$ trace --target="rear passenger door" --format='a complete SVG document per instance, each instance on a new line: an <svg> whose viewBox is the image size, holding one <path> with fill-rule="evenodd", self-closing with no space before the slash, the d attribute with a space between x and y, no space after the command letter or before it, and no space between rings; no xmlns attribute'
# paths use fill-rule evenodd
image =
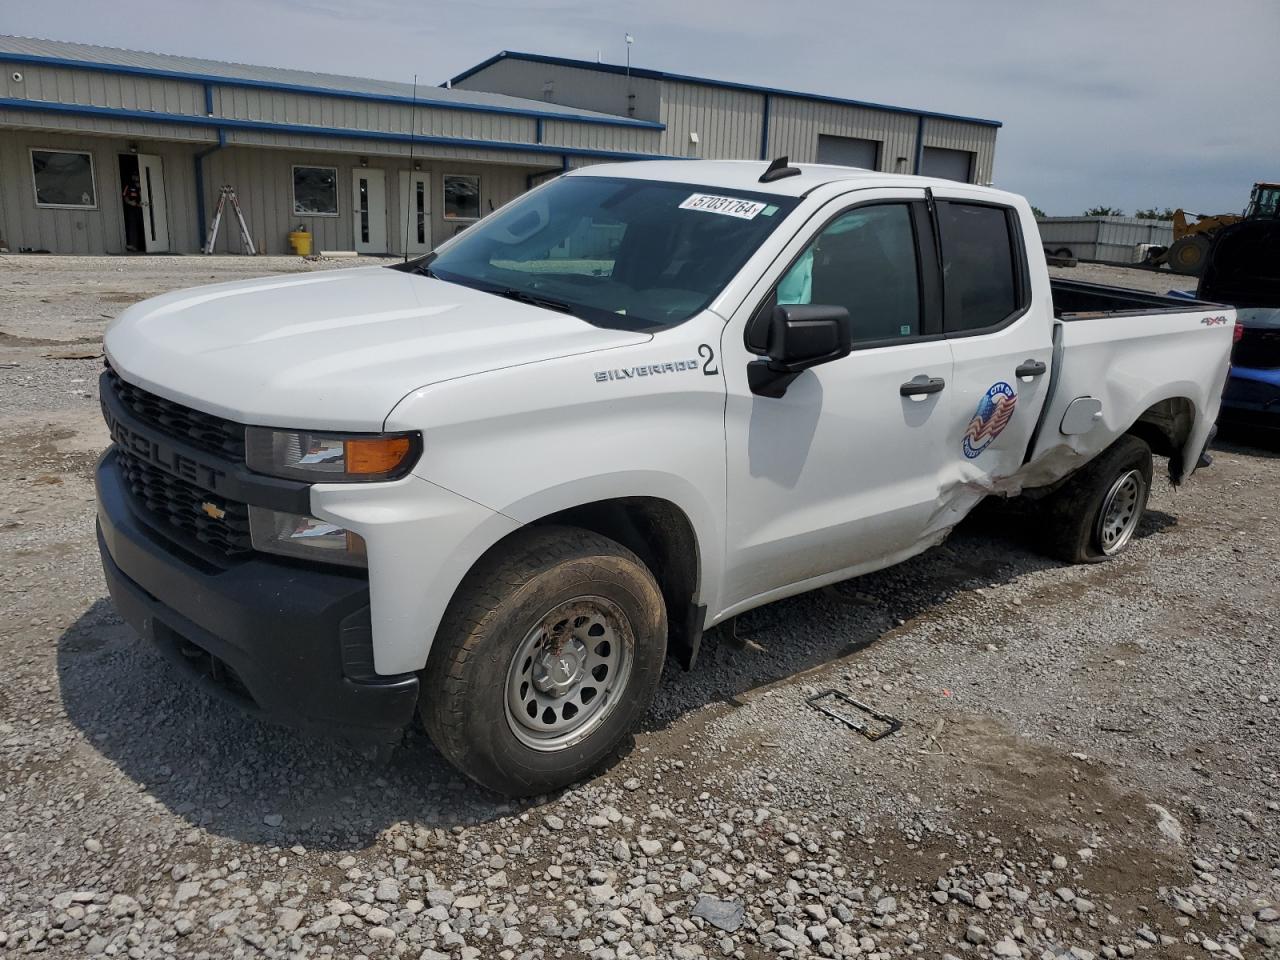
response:
<svg viewBox="0 0 1280 960"><path fill-rule="evenodd" d="M1015 208L966 197L959 193L934 196L942 266L944 331L952 349L953 427L948 441L963 481L979 474L994 480L1015 473L1021 466L1050 382L1052 316L1048 296L1034 299L1019 213Z"/></svg>

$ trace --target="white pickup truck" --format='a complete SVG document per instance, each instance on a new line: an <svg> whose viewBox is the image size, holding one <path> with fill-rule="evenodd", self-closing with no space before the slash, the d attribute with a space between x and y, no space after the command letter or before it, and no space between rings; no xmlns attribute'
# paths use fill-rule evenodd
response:
<svg viewBox="0 0 1280 960"><path fill-rule="evenodd" d="M702 631L767 602L897 563L937 544L985 496L1039 496L1037 540L1066 562L1104 560L1128 545L1144 512L1156 452L1179 484L1197 467L1212 430L1227 369L1235 319L1230 308L1049 279L1030 207L1022 197L959 183L833 167L740 162L662 161L594 167L565 175L518 198L423 258L408 263L229 283L165 295L127 309L108 329L101 399L114 442L97 468L99 544L109 589L121 614L204 683L267 718L388 745L419 715L442 753L476 781L507 794L535 794L585 776L609 757L650 703L669 649L692 669Z"/></svg>

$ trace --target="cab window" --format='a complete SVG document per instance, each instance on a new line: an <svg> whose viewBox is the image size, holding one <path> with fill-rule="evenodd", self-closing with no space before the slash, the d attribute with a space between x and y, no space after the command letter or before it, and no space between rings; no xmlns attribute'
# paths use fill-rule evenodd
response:
<svg viewBox="0 0 1280 960"><path fill-rule="evenodd" d="M1021 268L1015 252L1018 235L1012 225L1013 211L1005 207L961 202L941 202L936 205L941 244L944 293L944 330L950 334L961 334L999 326L1021 310L1024 286L1021 282Z"/></svg>
<svg viewBox="0 0 1280 960"><path fill-rule="evenodd" d="M849 310L855 343L906 339L921 334L920 270L917 260L917 246L910 206L902 203L861 206L834 219L799 257L776 286L777 304L818 304L843 306Z"/></svg>

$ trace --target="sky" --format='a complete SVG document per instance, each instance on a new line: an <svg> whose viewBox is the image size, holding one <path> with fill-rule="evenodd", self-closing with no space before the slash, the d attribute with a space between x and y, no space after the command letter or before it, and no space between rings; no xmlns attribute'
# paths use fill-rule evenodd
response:
<svg viewBox="0 0 1280 960"><path fill-rule="evenodd" d="M622 63L625 33L633 34L632 65L999 120L994 185L1023 194L1051 215L1073 215L1098 204L1124 209L1179 207L1206 214L1242 210L1255 179L1280 179L1280 0L809 0L448 0L115 0L42 0L38 3L0 0L0 32L399 81L437 84L503 49Z"/></svg>

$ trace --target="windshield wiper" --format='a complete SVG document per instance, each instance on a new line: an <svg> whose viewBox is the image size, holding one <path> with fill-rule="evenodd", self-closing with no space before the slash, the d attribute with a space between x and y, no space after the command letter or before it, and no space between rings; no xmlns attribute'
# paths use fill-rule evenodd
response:
<svg viewBox="0 0 1280 960"><path fill-rule="evenodd" d="M494 293L505 298L559 312L573 314L574 310L570 305L564 302L542 297L514 288L508 288L491 291Z"/></svg>

